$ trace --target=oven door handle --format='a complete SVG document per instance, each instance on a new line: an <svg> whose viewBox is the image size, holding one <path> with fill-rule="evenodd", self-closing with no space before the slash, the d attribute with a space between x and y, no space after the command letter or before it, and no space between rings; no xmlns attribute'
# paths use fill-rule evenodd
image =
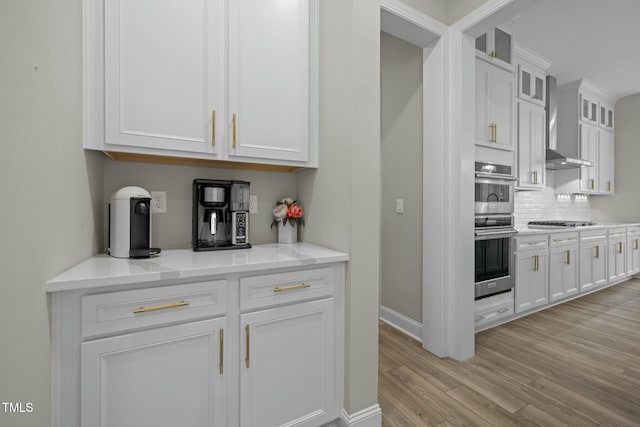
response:
<svg viewBox="0 0 640 427"><path fill-rule="evenodd" d="M476 232L475 236L476 240L484 240L493 238L504 237L514 235L518 233L516 230L506 230L504 231L479 232Z"/></svg>
<svg viewBox="0 0 640 427"><path fill-rule="evenodd" d="M476 172L475 175L476 178L486 178L494 180L516 181L518 180L518 178L510 175L505 175L495 174Z"/></svg>

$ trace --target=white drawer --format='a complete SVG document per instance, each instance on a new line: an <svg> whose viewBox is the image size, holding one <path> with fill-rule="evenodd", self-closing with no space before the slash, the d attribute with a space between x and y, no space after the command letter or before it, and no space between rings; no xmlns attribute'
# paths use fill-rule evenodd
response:
<svg viewBox="0 0 640 427"><path fill-rule="evenodd" d="M475 315L474 317L476 329L484 325L498 321L500 319L505 318L514 314L514 292L512 291L506 293L482 299L475 302Z"/></svg>
<svg viewBox="0 0 640 427"><path fill-rule="evenodd" d="M535 234L537 235L524 236L520 236L516 237L516 251L518 252L543 249L547 248L549 235L547 234Z"/></svg>
<svg viewBox="0 0 640 427"><path fill-rule="evenodd" d="M141 289L82 296L82 338L164 324L173 322L190 320L221 315L226 312L226 280L220 280L188 284Z"/></svg>
<svg viewBox="0 0 640 427"><path fill-rule="evenodd" d="M569 233L559 233L550 235L550 247L558 247L569 246L578 244L578 232L571 232Z"/></svg>
<svg viewBox="0 0 640 427"><path fill-rule="evenodd" d="M328 268L313 269L240 278L240 310L247 310L266 307L274 305L324 297L333 295L333 268Z"/></svg>
<svg viewBox="0 0 640 427"><path fill-rule="evenodd" d="M607 236L607 229L597 229L599 230L580 231L580 242L589 242L602 240L606 240Z"/></svg>
<svg viewBox="0 0 640 427"><path fill-rule="evenodd" d="M637 236L639 236L640 234L640 227L637 226L627 227L627 233L628 237Z"/></svg>

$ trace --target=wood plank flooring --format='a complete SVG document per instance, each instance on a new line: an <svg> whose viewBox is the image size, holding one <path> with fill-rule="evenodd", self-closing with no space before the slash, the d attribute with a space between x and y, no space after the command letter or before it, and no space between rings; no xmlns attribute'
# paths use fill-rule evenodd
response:
<svg viewBox="0 0 640 427"><path fill-rule="evenodd" d="M423 350L419 343L385 324L380 322L379 355L379 399L383 415L383 426L585 426L640 426L640 280L633 279L624 283L477 334L475 357L462 363L447 359L440 359Z"/></svg>

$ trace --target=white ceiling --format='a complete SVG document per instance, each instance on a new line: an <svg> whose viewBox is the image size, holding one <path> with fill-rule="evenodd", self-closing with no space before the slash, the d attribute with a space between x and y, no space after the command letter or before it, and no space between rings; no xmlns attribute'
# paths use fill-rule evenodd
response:
<svg viewBox="0 0 640 427"><path fill-rule="evenodd" d="M559 85L584 78L616 98L640 93L640 0L543 0L515 18L514 35L517 42L549 59L553 63L547 73L557 77Z"/></svg>

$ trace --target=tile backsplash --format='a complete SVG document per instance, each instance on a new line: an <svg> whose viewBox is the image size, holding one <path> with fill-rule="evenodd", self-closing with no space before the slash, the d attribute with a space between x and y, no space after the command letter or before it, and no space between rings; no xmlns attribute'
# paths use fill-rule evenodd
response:
<svg viewBox="0 0 640 427"><path fill-rule="evenodd" d="M519 191L515 193L514 206L515 224L517 228L525 227L529 221L554 219L565 220L581 220L588 221L593 219L591 210L590 201L587 195L556 195L554 191L553 187L546 186L543 191Z"/></svg>

